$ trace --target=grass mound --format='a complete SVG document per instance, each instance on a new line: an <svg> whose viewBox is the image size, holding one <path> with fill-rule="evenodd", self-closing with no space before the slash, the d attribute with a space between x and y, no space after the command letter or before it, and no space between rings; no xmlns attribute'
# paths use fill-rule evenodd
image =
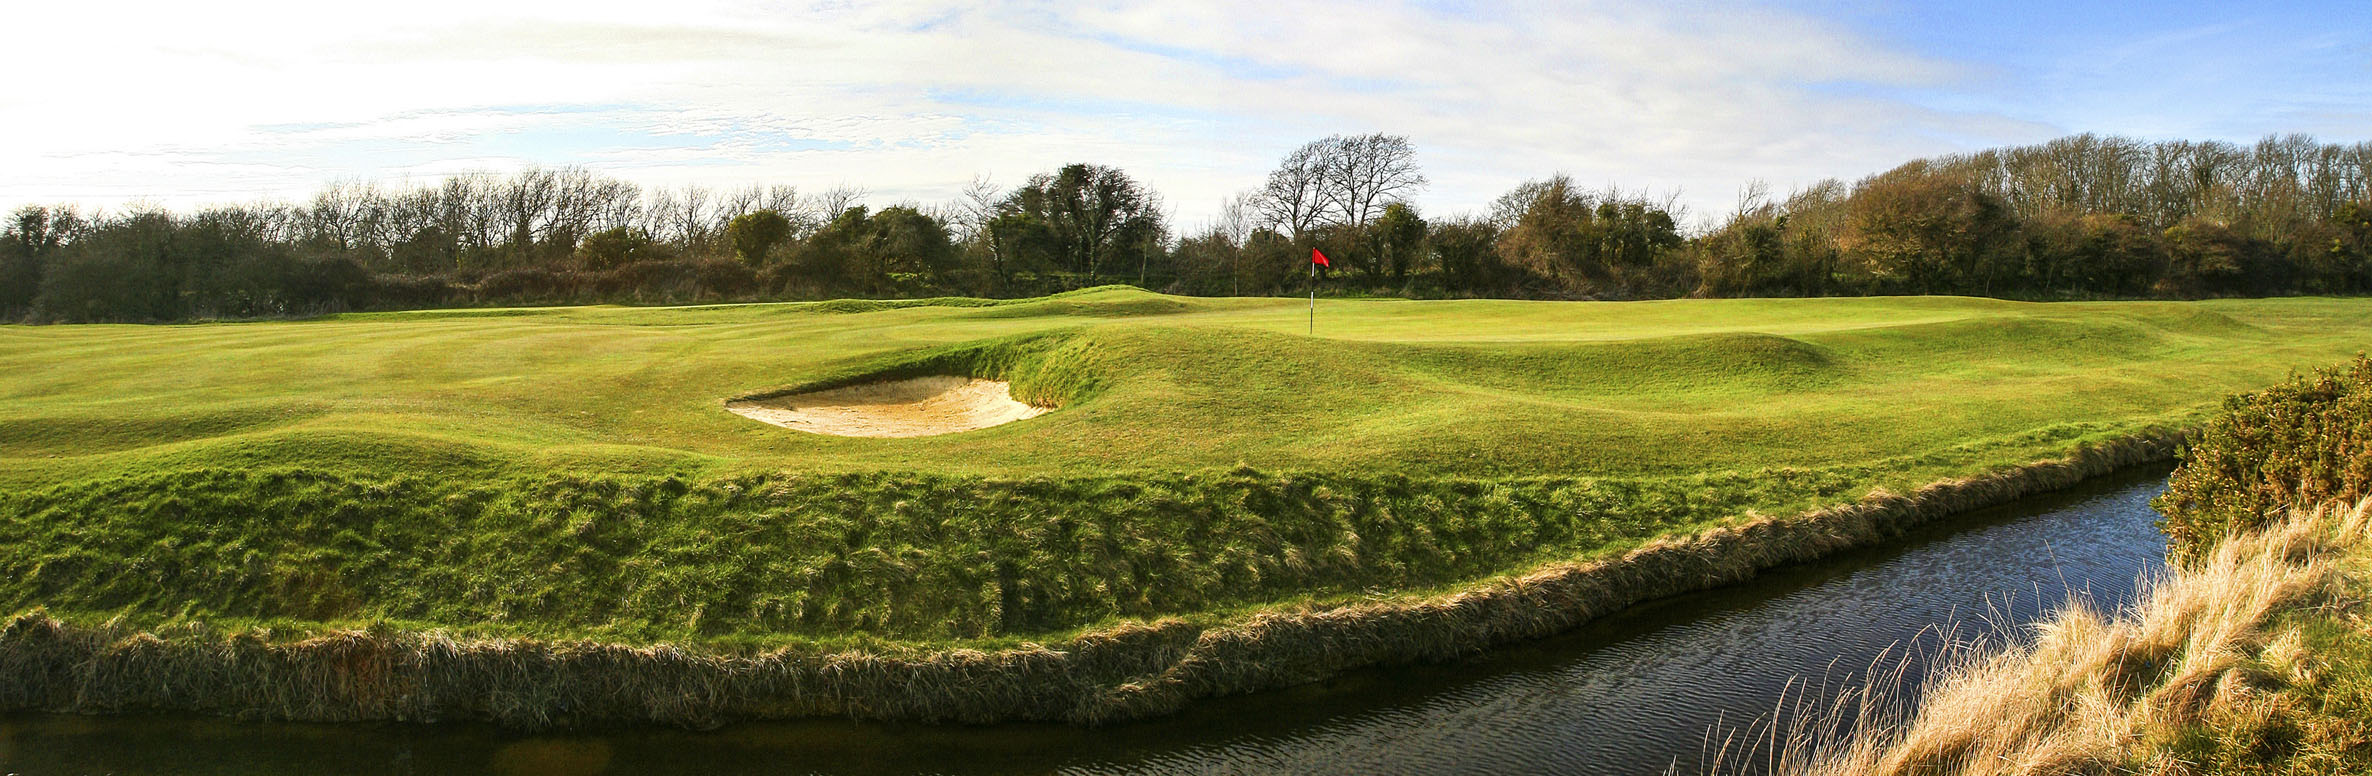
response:
<svg viewBox="0 0 2372 776"><path fill-rule="evenodd" d="M1906 496L1877 493L1848 505L1791 518L1755 518L1685 538L1661 540L1603 559L1552 562L1523 575L1495 577L1442 595L1360 596L1352 600L1272 607L1214 624L1175 618L1117 624L1052 641L974 649L922 649L900 644L795 645L748 650L459 636L387 625L328 632L188 621L150 629L122 619L70 621L33 609L0 624L0 671L16 680L0 686L0 708L73 711L202 710L248 717L318 720L482 719L533 728L633 721L708 727L738 718L828 715L902 720L987 722L1028 718L1098 724L1166 713L1195 698L1275 687L1372 664L1454 658L1488 646L1552 633L1637 602L1741 580L1760 570L1885 540L1946 515L1999 503L2169 454L2169 439L2139 439L2083 448L2063 458L1924 487Z"/></svg>
<svg viewBox="0 0 2372 776"><path fill-rule="evenodd" d="M1036 300L943 300L356 315L311 321L197 325L0 327L0 361L41 366L0 371L0 607L40 607L71 622L256 622L315 629L383 622L480 634L731 644L889 640L922 645L1005 644L1170 617L1208 625L1286 607L1449 590L1556 562L1611 556L1662 538L2020 466L2096 443L2193 423L2224 393L2269 385L2294 366L2346 354L2372 333L2372 301L2319 299L2053 305L1948 298L1677 301L1629 303L1322 301L1317 338L1296 300L1180 298L1107 287ZM791 434L726 413L719 403L927 375L1009 381L1014 398L1063 411L967 433L900 439Z"/></svg>
<svg viewBox="0 0 2372 776"><path fill-rule="evenodd" d="M1803 508L1853 498L1862 471L1795 472L1771 479L1743 476L1626 481L1555 478L1497 481L1264 472L1248 469L1206 474L1006 480L893 474L749 475L720 478L559 476L478 482L424 477L361 478L304 470L186 470L54 487L0 498L0 572L15 580L0 608L43 606L62 612L121 612L147 623L174 619L434 623L492 635L561 634L636 640L836 638L852 634L931 640L1053 635L1120 619L1219 611L1279 600L1314 600L1378 589L1423 589L1546 561L1602 555L1763 503Z"/></svg>

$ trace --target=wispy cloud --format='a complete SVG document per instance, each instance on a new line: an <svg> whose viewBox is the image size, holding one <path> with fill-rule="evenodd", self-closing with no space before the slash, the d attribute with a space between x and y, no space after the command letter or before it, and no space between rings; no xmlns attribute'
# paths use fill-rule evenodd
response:
<svg viewBox="0 0 2372 776"><path fill-rule="evenodd" d="M1226 195L1250 186L1292 145L1332 132L1385 131L1411 135L1435 183L1419 201L1436 212L1474 209L1519 180L1564 170L1588 181L1680 192L1701 210L1718 210L1751 177L1786 185L1874 171L1908 157L2110 127L2005 107L1997 95L2027 77L2011 66L1922 51L1869 28L1784 9L1733 4L1276 2L1093 4L1018 2L583 2L524 4L426 0L396 4L251 3L123 9L53 3L13 13L25 44L0 51L0 68L58 75L42 89L0 90L0 202L143 199L173 203L298 196L331 179L436 175L465 167L580 164L651 184L862 183L883 199L946 199L978 173L1009 183L1072 160L1121 165L1163 192L1188 222L1207 216ZM2139 61L2216 30L2136 33L2113 49ZM2298 102L2300 119L2351 115L2327 99Z"/></svg>

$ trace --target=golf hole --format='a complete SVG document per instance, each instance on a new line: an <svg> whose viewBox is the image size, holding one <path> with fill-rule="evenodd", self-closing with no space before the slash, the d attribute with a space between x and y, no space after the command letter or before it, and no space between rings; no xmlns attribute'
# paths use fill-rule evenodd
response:
<svg viewBox="0 0 2372 776"><path fill-rule="evenodd" d="M929 436L975 430L1035 417L1052 410L1013 399L1009 382L965 377L935 376L864 384L763 398L731 400L724 405L730 411L755 420L801 431L838 436L892 438Z"/></svg>

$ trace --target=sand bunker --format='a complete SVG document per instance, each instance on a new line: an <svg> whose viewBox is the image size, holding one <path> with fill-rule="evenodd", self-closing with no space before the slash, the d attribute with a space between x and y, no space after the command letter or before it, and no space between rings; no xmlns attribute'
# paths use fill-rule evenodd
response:
<svg viewBox="0 0 2372 776"><path fill-rule="evenodd" d="M859 437L916 437L969 431L1035 417L1051 410L1013 400L1008 382L958 377L938 376L867 384L766 398L728 401L725 406L730 411L763 422L812 433Z"/></svg>

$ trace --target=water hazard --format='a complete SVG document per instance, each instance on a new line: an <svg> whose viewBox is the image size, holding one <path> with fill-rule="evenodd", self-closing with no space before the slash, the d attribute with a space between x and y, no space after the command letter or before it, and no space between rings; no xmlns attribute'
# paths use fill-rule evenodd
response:
<svg viewBox="0 0 2372 776"><path fill-rule="evenodd" d="M707 733L666 730L530 736L480 725L347 725L255 723L177 716L96 717L37 715L0 716L0 771L19 773L315 773L453 774L745 773L887 774L1516 773L1700 774L1714 727L1738 728L1769 714L1782 698L1858 685L1863 671L1880 657L1934 641L1944 625L1963 638L2020 627L2072 592L2112 604L2130 597L2136 579L2161 565L2165 547L2146 502L2160 490L2164 471L2095 484L1968 517L1899 545L1769 574L1744 585L1653 603L1552 639L1499 650L1463 663L1368 670L1304 687L1198 703L1176 717L1097 729L1049 725L950 727L823 721L742 724Z"/></svg>

